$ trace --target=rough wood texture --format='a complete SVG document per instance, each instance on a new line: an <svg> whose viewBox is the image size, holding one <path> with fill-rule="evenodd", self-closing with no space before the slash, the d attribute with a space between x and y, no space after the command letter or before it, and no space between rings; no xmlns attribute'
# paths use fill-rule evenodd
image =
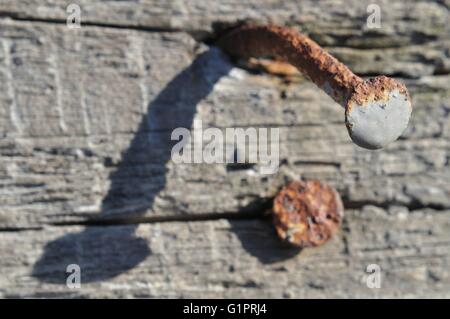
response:
<svg viewBox="0 0 450 319"><path fill-rule="evenodd" d="M344 5L339 1L302 1L297 3L272 1L207 3L203 1L140 1L126 2L80 1L83 22L89 23L77 31L65 27L67 1L4 1L0 2L0 170L0 296L179 297L449 297L449 287L450 131L450 80L449 3L445 1L381 1L383 27L374 31L365 27L367 1L353 1ZM213 47L199 41L213 38L215 29L247 19L276 22L300 27L350 66L358 75L391 74L402 77L412 95L414 111L408 130L400 140L380 152L365 151L352 144L345 129L343 110L312 84L300 77L286 79L244 68ZM274 194L289 178L317 178L336 186L348 209L342 234L324 247L299 253L281 246L268 220L261 219ZM258 166L217 164L175 165L170 159L170 135L174 127L191 127L194 120L200 118L207 127L281 127L280 171L273 175L259 175ZM383 289L370 290L361 280L367 264L379 263L383 270ZM82 264L82 289L73 291L65 287L65 267L70 263Z"/></svg>
<svg viewBox="0 0 450 319"><path fill-rule="evenodd" d="M9 232L2 234L1 249L6 258L2 258L0 270L2 281L0 296L7 297L188 297L192 298L209 297L247 298L256 297L284 298L289 297L425 297L435 296L450 297L449 252L450 211L419 210L412 212L400 207L385 210L373 207L366 207L358 211L348 211L348 224L343 232L326 245L319 248L301 251L283 246L277 238L270 222L263 220L221 220L196 222L181 222L102 227L46 227L44 231ZM73 263L80 264L82 271L82 285L80 290L71 290L65 286L66 266ZM380 264L382 271L382 289L368 289L365 283L366 266L373 263Z"/></svg>

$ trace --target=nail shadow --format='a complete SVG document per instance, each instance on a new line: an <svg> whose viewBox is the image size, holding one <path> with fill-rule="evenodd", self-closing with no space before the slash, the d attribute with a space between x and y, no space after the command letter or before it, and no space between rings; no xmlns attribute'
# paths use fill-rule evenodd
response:
<svg viewBox="0 0 450 319"><path fill-rule="evenodd" d="M170 160L172 145L177 142L171 141L171 131L177 127L191 127L198 103L210 93L219 79L229 73L232 66L218 48L213 48L197 56L190 66L175 76L149 105L147 111L129 147L125 152L117 168L109 177L111 183L109 191L102 202L100 218L117 219L139 215L152 206L156 195L166 186L166 163ZM78 264L81 269L81 279L83 283L100 281L114 277L133 268L151 254L147 241L135 235L136 225L124 225L105 228L105 227L88 226L82 232L68 234L46 244L42 255L33 267L32 276L43 282L65 284L67 278L66 267L70 264Z"/></svg>
<svg viewBox="0 0 450 319"><path fill-rule="evenodd" d="M290 246L279 239L270 218L263 218L265 219L243 221L245 220L230 220L231 230L237 236L243 247L249 254L255 257L263 264L271 264L292 258L301 253L302 249Z"/></svg>
<svg viewBox="0 0 450 319"><path fill-rule="evenodd" d="M137 131L117 168L109 177L111 182L109 191L102 202L99 220L104 220L138 217L153 205L155 197L166 185L166 164L170 159L172 147L176 141L171 141L171 131L177 127L191 127L198 103L212 91L216 83L234 67L219 49L212 48L197 56L190 66L175 76L149 105L146 114L140 124ZM151 254L147 241L135 235L137 225L105 226L100 227L89 225L81 232L64 235L46 244L43 253L33 267L32 276L43 282L58 284L65 284L67 278L66 267L71 264L78 264L81 269L81 279L82 283L103 281L117 276L132 269ZM299 253L299 249L287 246L278 239L271 223L267 220L254 221L230 220L231 228L242 243L244 249L263 263L268 264L291 258ZM111 165L110 160L105 160L105 165ZM263 240L265 247L260 246Z"/></svg>

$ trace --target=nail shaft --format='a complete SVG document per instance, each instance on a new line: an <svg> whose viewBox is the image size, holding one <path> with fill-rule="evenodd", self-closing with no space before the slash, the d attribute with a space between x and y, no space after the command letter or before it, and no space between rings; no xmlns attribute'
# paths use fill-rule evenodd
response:
<svg viewBox="0 0 450 319"><path fill-rule="evenodd" d="M403 133L408 124L412 110L411 101L406 87L401 83L385 76L379 76L365 81L356 75L345 65L328 53L312 40L295 30L283 27L271 25L245 25L230 32L219 40L218 45L231 55L244 58L271 56L289 63L293 65L339 104L345 108L345 123L350 137L357 145L369 149L376 149L381 148L394 141Z"/></svg>
<svg viewBox="0 0 450 319"><path fill-rule="evenodd" d="M269 55L285 61L295 66L314 83L323 90L338 103L344 106L354 87L358 84L364 81L357 76L345 65L324 50L315 42L307 37L292 29L271 25L267 26L251 25L247 25L232 31L220 41L220 46L226 50L230 55L241 57L264 57Z"/></svg>

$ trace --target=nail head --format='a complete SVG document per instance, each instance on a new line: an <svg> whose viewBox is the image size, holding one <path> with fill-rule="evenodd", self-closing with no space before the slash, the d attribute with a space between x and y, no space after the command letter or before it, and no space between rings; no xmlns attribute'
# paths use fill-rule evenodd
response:
<svg viewBox="0 0 450 319"><path fill-rule="evenodd" d="M331 238L339 228L343 218L344 212L342 201L338 193L330 186L316 180L306 181L295 181L291 182L280 191L274 200L273 215L273 220L278 236L290 244L301 248L318 246L323 244Z"/></svg>

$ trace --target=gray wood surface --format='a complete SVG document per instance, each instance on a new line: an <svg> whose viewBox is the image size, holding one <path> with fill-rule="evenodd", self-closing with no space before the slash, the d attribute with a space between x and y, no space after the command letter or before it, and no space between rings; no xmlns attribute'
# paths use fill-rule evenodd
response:
<svg viewBox="0 0 450 319"><path fill-rule="evenodd" d="M203 1L78 1L82 10L82 28L75 30L65 27L67 1L2 0L0 6L0 297L289 297L449 297L450 189L450 76L449 3L445 1L377 1L382 9L382 28L374 30L365 27L367 1L298 1L224 1L207 3ZM222 27L249 20L290 25L302 29L362 76L384 74L396 76L406 84L412 96L414 110L410 125L400 140L381 151L366 151L352 144L345 129L343 110L313 85L299 75L287 79L250 68L247 64L232 61L210 43ZM330 183L339 191L347 208L342 232L324 247L300 252L280 244L266 215L274 193L291 178L315 178ZM175 164L170 160L172 130L177 127L190 127L197 118L207 127L280 127L280 169L275 175L259 175L258 165L196 164ZM365 268L373 262L382 266L382 289L369 289L364 282ZM66 288L66 265L78 262L82 269L82 289Z"/></svg>
<svg viewBox="0 0 450 319"><path fill-rule="evenodd" d="M372 206L358 211L348 210L345 230L323 247L301 251L283 246L277 238L270 222L263 219L243 220L216 220L196 222L176 222L141 224L137 226L82 227L78 226L50 227L37 231L8 232L2 234L1 248L4 255L0 272L2 279L1 293L3 297L202 297L254 298L267 297L276 298L333 297L337 298L354 297L428 297L433 296L450 297L448 287L450 283L448 272L450 258L449 251L450 211L421 210L409 211L401 206L385 210ZM65 284L65 267L73 263L80 264L82 272L80 289L68 289ZM383 273L380 289L370 289L365 285L367 264L380 264Z"/></svg>

